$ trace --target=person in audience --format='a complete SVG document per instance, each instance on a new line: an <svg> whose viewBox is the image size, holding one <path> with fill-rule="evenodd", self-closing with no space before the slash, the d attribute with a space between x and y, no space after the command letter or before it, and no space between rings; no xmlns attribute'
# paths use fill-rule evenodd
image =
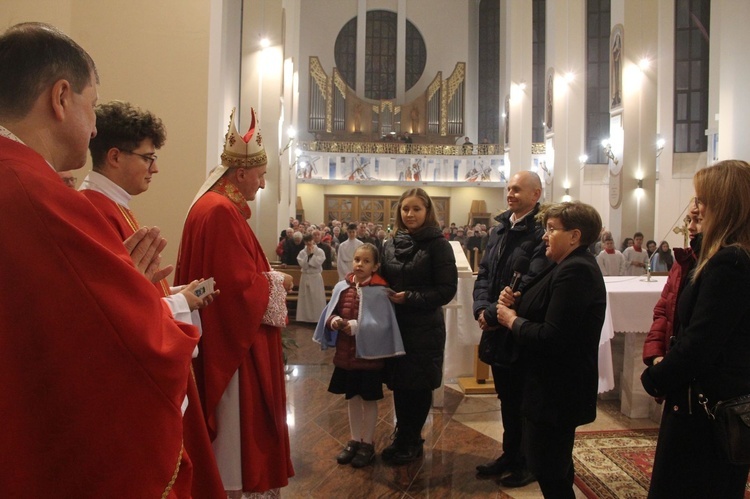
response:
<svg viewBox="0 0 750 499"><path fill-rule="evenodd" d="M89 140L96 135L97 70L93 60L83 48L54 26L30 21L12 26L0 35L0 232L3 261L2 311L0 318L1 377L3 385L0 409L6 429L0 437L0 462L7 464L0 478L2 497L190 497L189 457L183 451L183 414L191 357L199 338L196 327L174 321L151 282L166 276L158 267L165 243L158 228L140 228L125 244L82 194L63 185L57 173L84 167Z"/></svg>
<svg viewBox="0 0 750 499"><path fill-rule="evenodd" d="M467 249L465 247L466 237L464 234L464 229L459 227L456 231L456 236L452 239L460 243L463 249Z"/></svg>
<svg viewBox="0 0 750 499"><path fill-rule="evenodd" d="M287 240L284 247L282 262L287 265L296 266L298 265L297 260L297 256L304 248L304 243L302 242L303 236L302 232L296 231L292 233L292 238Z"/></svg>
<svg viewBox="0 0 750 499"><path fill-rule="evenodd" d="M325 255L322 249L317 246L312 234L307 234L303 236L304 249L297 255L297 261L301 272L300 276L299 291L296 312L296 321L317 323L325 304L325 288L322 276L323 265L325 261Z"/></svg>
<svg viewBox="0 0 750 499"><path fill-rule="evenodd" d="M472 269L476 269L481 258L481 235L480 235L472 229L469 229L467 234L468 236L466 240L465 246L467 251L469 255L469 262Z"/></svg>
<svg viewBox="0 0 750 499"><path fill-rule="evenodd" d="M331 231L332 237L332 242L331 244L333 248L338 250L338 248L341 242L342 242L340 238L341 234L341 230L340 226L334 226Z"/></svg>
<svg viewBox="0 0 750 499"><path fill-rule="evenodd" d="M96 106L97 134L89 143L93 166L92 170L83 180L80 191L97 209L107 222L124 240L133 235L140 226L129 206L130 200L148 189L153 177L158 171L156 151L161 148L166 140L166 130L161 120L151 113L140 109L126 102L114 101ZM193 477L192 494L194 498L210 498L222 494L223 488L204 420L197 387L191 376L188 380L187 407L184 418L184 443L193 465ZM200 328L199 310L209 304L219 293L218 289L199 297L193 292L204 279L192 281L189 285L171 288L163 278L156 286L175 319Z"/></svg>
<svg viewBox="0 0 750 499"><path fill-rule="evenodd" d="M293 232L292 228L288 228L281 231L278 244L275 251L281 262L283 263L283 258L285 246L287 240L292 238Z"/></svg>
<svg viewBox="0 0 750 499"><path fill-rule="evenodd" d="M672 346L661 361L646 368L641 377L646 392L655 397L663 397L666 401L661 421L648 497L708 497L739 499L744 497L750 464L730 464L715 431L715 423L707 413L718 402L750 393L750 312L746 304L750 302L750 196L750 164L739 160L725 160L698 171L694 177L697 209L703 232L698 262L679 298L677 309L678 322Z"/></svg>
<svg viewBox="0 0 750 499"><path fill-rule="evenodd" d="M376 244L376 240L372 237L370 232L369 232L367 224L363 223L359 223L357 226L357 239L364 243Z"/></svg>
<svg viewBox="0 0 750 499"><path fill-rule="evenodd" d="M332 261L332 249L330 245L330 237L328 237L327 242L323 242L323 232L315 228L311 233L313 237L313 240L316 246L322 250L325 256L325 261L323 262L322 269L325 270L330 270L333 268Z"/></svg>
<svg viewBox="0 0 750 499"><path fill-rule="evenodd" d="M622 244L621 247L621 252L623 252L628 248L633 246L634 242L633 238L628 237L624 239Z"/></svg>
<svg viewBox="0 0 750 499"><path fill-rule="evenodd" d="M382 389L384 358L405 354L404 348L393 305L388 298L387 283L377 273L380 253L374 245L366 243L355 250L353 270L344 281L340 281L334 288L331 299L321 315L312 338L325 349L332 343L337 349L332 361L335 367L327 391L336 394L344 394L347 401L351 438L344 449L336 456L337 462L359 468L369 465L375 459L374 435L378 416L377 401L384 398Z"/></svg>
<svg viewBox="0 0 750 499"><path fill-rule="evenodd" d="M231 497L259 494L276 497L294 473L290 454L281 330L286 324L286 292L292 288L293 281L290 275L272 270L260 244L248 223L251 213L248 201L255 200L258 190L264 188L268 161L254 111L250 109L251 124L247 133L241 136L236 129L232 112L220 165L215 168L198 191L185 221L179 253L175 280L176 284L183 284L205 275L213 276L222 286L223 294L210 306L200 311L203 328L200 353L194 364L205 416L225 491Z"/></svg>
<svg viewBox="0 0 750 499"><path fill-rule="evenodd" d="M650 261L651 272L668 272L671 268L674 262L672 252L667 241L662 241L659 246L659 249L652 254Z"/></svg>
<svg viewBox="0 0 750 499"><path fill-rule="evenodd" d="M357 224L353 223L349 223L347 230L348 239L340 244L337 253L337 268L339 276L339 280L344 280L348 274L352 271L352 267L354 254L357 248L363 244L357 237Z"/></svg>
<svg viewBox="0 0 750 499"><path fill-rule="evenodd" d="M75 189L76 187L77 178L69 171L63 171L61 172L57 172L62 181L69 187Z"/></svg>
<svg viewBox="0 0 750 499"><path fill-rule="evenodd" d="M478 354L481 360L490 365L493 375L495 389L501 402L501 414L503 425L503 454L495 460L476 467L479 476L499 476L506 487L523 487L535 479L529 471L521 445L522 431L521 403L523 384L522 376L523 371L514 354L513 340L499 324L496 311L501 291L512 282L515 267L521 258L528 258L531 262L529 268L520 281L521 290L549 263L545 255L544 230L537 218L540 208L538 202L542 193L541 179L535 172L523 171L514 175L508 184L507 193L508 210L496 217L498 224L493 230L481 261L473 292L473 314L483 332Z"/></svg>
<svg viewBox="0 0 750 499"><path fill-rule="evenodd" d="M666 354L679 321L677 314L677 304L681 294L696 264L700 250L702 236L698 208L694 205L690 212L690 222L688 228L690 243L687 248L674 248L674 255L675 264L670 270L660 298L654 308L652 325L643 345L643 361L647 367L659 363ZM657 399L660 403L663 399Z"/></svg>
<svg viewBox="0 0 750 499"><path fill-rule="evenodd" d="M649 258L651 258L653 255L657 250L657 246L655 241L654 240L650 240L646 242L646 247Z"/></svg>
<svg viewBox="0 0 750 499"><path fill-rule="evenodd" d="M625 260L625 270L624 275L637 276L645 274L649 263L648 253L642 249L643 234L640 232L635 232L633 239L633 245L627 248L623 252L623 256Z"/></svg>
<svg viewBox="0 0 750 499"><path fill-rule="evenodd" d="M601 271L604 276L619 276L624 274L625 268L625 261L621 252L615 249L614 240L611 232L605 231L601 238L603 250L597 255L596 259Z"/></svg>
<svg viewBox="0 0 750 499"><path fill-rule="evenodd" d="M376 237L376 246L381 253L384 246L386 238L386 231L381 228L377 230Z"/></svg>
<svg viewBox="0 0 750 499"><path fill-rule="evenodd" d="M504 289L497 310L498 321L514 339L524 380L521 411L523 415L523 446L530 470L536 477L544 497L552 499L573 499L574 466L572 456L576 427L595 421L598 383L597 365L599 340L606 310L606 292L603 277L594 257L587 249L599 236L602 224L600 216L593 207L577 201L552 205L543 212L543 223L546 227L544 239L547 245L546 255L554 263L537 276L522 292L513 294L509 286Z"/></svg>
<svg viewBox="0 0 750 499"><path fill-rule="evenodd" d="M396 420L395 441L381 452L383 460L397 464L405 464L422 457L424 441L420 435L430 409L433 390L441 386L446 333L442 307L452 299L456 293L458 274L454 255L449 243L441 235L433 203L428 194L420 188L406 190L400 198L396 210L396 235L385 244L381 273L394 292L389 297L394 304L406 355L386 360L386 383L393 392Z"/></svg>

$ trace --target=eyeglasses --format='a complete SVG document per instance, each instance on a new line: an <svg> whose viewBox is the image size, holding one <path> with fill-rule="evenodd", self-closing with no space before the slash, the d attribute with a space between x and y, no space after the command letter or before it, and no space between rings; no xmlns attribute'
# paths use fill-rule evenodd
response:
<svg viewBox="0 0 750 499"><path fill-rule="evenodd" d="M556 232L563 232L568 231L568 229L551 227L552 226L547 226L545 229L545 234L553 234Z"/></svg>
<svg viewBox="0 0 750 499"><path fill-rule="evenodd" d="M68 186L71 187L75 187L77 181L77 177L62 177L63 182Z"/></svg>
<svg viewBox="0 0 750 499"><path fill-rule="evenodd" d="M138 153L137 153L133 151L122 150L121 152L129 154L138 156L145 160L148 164L148 168L150 169L153 165L154 163L157 159L157 155L153 154L149 155Z"/></svg>

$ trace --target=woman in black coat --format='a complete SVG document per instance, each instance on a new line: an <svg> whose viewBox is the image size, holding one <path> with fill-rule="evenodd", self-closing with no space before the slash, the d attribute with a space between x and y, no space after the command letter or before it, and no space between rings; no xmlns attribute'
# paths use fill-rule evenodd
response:
<svg viewBox="0 0 750 499"><path fill-rule="evenodd" d="M649 494L649 498L695 497L706 498L739 499L743 498L750 465L731 464L721 450L713 431L713 422L699 402L698 393L705 395L709 409L719 401L750 393L750 236L750 165L744 161L728 160L699 171L694 178L697 207L702 220L703 238L697 266L680 296L677 308L679 323L672 346L662 360L647 368L640 378L648 394L665 399Z"/></svg>
<svg viewBox="0 0 750 499"><path fill-rule="evenodd" d="M601 229L601 218L593 207L579 202L549 206L541 215L546 229L543 239L547 245L546 256L554 263L532 280L521 295L513 296L507 286L502 293L497 313L498 321L510 330L519 352L519 363L525 371L521 408L523 419L522 446L531 472L535 475L545 498L574 498L573 485L574 472L572 454L576 426L595 420L598 382L598 346L606 308L606 290L599 266L587 248L598 239ZM505 305L515 305L514 310Z"/></svg>
<svg viewBox="0 0 750 499"><path fill-rule="evenodd" d="M457 271L454 254L449 242L442 236L431 199L422 188L407 190L401 197L397 207L395 236L386 242L380 272L394 292L389 299L395 304L395 310L405 349L406 355L386 360L386 383L393 393L397 424L395 441L381 453L384 460L400 464L411 462L422 455L423 443L421 431L429 412L432 399L432 390L441 386L446 333L442 306L451 301L457 291Z"/></svg>

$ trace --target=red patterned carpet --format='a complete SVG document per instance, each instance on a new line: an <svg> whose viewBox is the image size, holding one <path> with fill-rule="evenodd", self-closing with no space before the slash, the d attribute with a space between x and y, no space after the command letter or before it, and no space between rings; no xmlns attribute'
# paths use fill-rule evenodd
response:
<svg viewBox="0 0 750 499"><path fill-rule="evenodd" d="M645 429L643 430L621 430L586 432L577 433L573 454L576 473L575 483L588 499L643 498L647 496L657 439L658 429ZM750 499L750 487L745 494L745 499Z"/></svg>

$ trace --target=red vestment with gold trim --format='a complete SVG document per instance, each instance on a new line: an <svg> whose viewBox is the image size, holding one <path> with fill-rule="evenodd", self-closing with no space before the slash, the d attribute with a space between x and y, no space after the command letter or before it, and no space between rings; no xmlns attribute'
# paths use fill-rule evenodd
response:
<svg viewBox="0 0 750 499"><path fill-rule="evenodd" d="M214 436L223 429L217 426L216 408L231 378L237 371L239 378L242 472L243 491L262 492L287 485L289 477L293 476L286 416L286 400L284 368L280 328L260 324L269 300L269 283L264 273L271 269L261 247L246 220L249 215L247 204L237 191L232 192L234 203L225 191L216 192L216 186L194 203L185 223L174 282L183 284L199 277L214 277L221 293L211 305L201 311L203 330L199 355L194 364L209 431Z"/></svg>
<svg viewBox="0 0 750 499"><path fill-rule="evenodd" d="M180 484L190 484L189 472L176 475L182 451L182 402L185 396L192 352L199 338L195 327L176 324L153 285L136 270L119 237L81 194L67 187L39 154L22 144L0 137L0 253L3 257L2 286L0 290L0 381L0 406L4 427L0 435L0 490L3 497L186 497Z"/></svg>

